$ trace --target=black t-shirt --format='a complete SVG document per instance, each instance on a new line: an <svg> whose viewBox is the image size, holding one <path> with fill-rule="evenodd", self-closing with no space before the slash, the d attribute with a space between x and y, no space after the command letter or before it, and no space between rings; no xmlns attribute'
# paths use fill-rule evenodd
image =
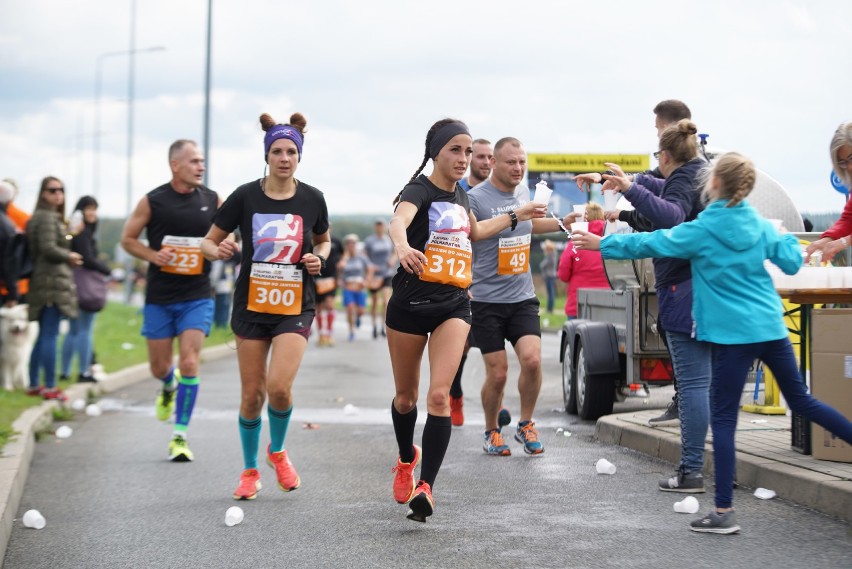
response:
<svg viewBox="0 0 852 569"><path fill-rule="evenodd" d="M161 250L163 239L167 236L203 239L209 230L218 205L217 193L201 185L187 194L179 193L168 183L150 191L147 195L151 214L146 230L150 248L156 251ZM168 304L210 298L212 294L209 277L210 263L202 258L199 251L197 255L192 257L192 261L202 264L200 274L172 274L151 263L147 271L146 303L155 304Z"/></svg>
<svg viewBox="0 0 852 569"><path fill-rule="evenodd" d="M239 226L242 237L242 263L234 294L234 317L242 321L264 324L275 324L281 319L280 315L248 310L249 283L253 263L281 265L295 265L302 275L302 294L301 313L315 312L315 289L313 279L299 262L304 254L313 252L312 236L325 233L329 227L327 207L323 194L317 189L298 180L295 195L285 200L272 199L265 194L258 179L240 186L230 195L216 214L213 223L224 231L232 232Z"/></svg>
<svg viewBox="0 0 852 569"><path fill-rule="evenodd" d="M454 192L443 191L434 184L423 173L404 187L400 197L400 202L409 202L419 208L406 231L408 243L413 249L424 251L431 232L465 232L469 237L470 229L470 207L467 193L457 183ZM420 280L418 276L407 272L400 264L392 283L393 293L391 298L392 302L407 303L412 300L427 299L434 301L444 300L463 291L457 286Z"/></svg>

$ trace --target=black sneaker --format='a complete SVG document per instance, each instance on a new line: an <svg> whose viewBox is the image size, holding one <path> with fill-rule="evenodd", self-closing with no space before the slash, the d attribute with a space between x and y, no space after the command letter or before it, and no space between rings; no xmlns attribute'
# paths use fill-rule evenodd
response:
<svg viewBox="0 0 852 569"><path fill-rule="evenodd" d="M712 511L702 518L694 521L690 523L690 529L694 532L724 534L730 534L739 532L741 528L736 521L735 511L732 510L728 512L720 513Z"/></svg>
<svg viewBox="0 0 852 569"><path fill-rule="evenodd" d="M665 410L662 415L649 419L647 423L651 426L654 426L674 421L679 421L678 402L676 396Z"/></svg>
<svg viewBox="0 0 852 569"><path fill-rule="evenodd" d="M88 374L80 374L78 377L78 383L96 383L97 379L92 375Z"/></svg>
<svg viewBox="0 0 852 569"><path fill-rule="evenodd" d="M673 477L659 480L659 490L670 492L693 493L705 493L703 473L699 472L686 473L681 465Z"/></svg>

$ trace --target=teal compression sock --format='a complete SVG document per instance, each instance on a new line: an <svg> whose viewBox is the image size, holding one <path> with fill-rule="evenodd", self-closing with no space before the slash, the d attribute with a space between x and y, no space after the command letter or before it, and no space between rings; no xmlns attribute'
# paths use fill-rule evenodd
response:
<svg viewBox="0 0 852 569"><path fill-rule="evenodd" d="M293 407L291 406L289 410L281 411L277 410L271 407L271 405L267 405L270 428L270 435L271 441L270 452L281 452L284 448L284 443L286 436L291 414Z"/></svg>
<svg viewBox="0 0 852 569"><path fill-rule="evenodd" d="M246 419L240 415L239 418L239 429L245 469L257 469L257 459L261 430L261 418L251 419Z"/></svg>

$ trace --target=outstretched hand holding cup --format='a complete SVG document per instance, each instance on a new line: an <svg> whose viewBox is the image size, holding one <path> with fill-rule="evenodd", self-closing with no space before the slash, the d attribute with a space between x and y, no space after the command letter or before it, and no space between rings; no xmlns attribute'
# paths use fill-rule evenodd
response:
<svg viewBox="0 0 852 569"><path fill-rule="evenodd" d="M574 229L572 225L572 241L575 247L579 250L600 250L600 242L602 238L599 236L580 229Z"/></svg>
<svg viewBox="0 0 852 569"><path fill-rule="evenodd" d="M547 210L546 203L541 203L534 201L532 201L527 203L523 206L515 210L515 214L517 215L519 221L525 221L537 218L542 218L547 217Z"/></svg>

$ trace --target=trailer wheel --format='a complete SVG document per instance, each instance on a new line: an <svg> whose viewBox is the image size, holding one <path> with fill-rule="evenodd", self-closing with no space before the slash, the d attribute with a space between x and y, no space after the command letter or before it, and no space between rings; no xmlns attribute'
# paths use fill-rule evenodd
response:
<svg viewBox="0 0 852 569"><path fill-rule="evenodd" d="M575 384L576 403L579 416L585 420L595 420L604 415L612 413L614 400L614 375L607 373L595 373L589 368L583 343L581 338L578 349L575 376Z"/></svg>
<svg viewBox="0 0 852 569"><path fill-rule="evenodd" d="M562 368L562 377L563 397L566 413L576 415L578 411L576 392L577 390L576 375L574 363L574 337L568 337L565 342L563 349Z"/></svg>

